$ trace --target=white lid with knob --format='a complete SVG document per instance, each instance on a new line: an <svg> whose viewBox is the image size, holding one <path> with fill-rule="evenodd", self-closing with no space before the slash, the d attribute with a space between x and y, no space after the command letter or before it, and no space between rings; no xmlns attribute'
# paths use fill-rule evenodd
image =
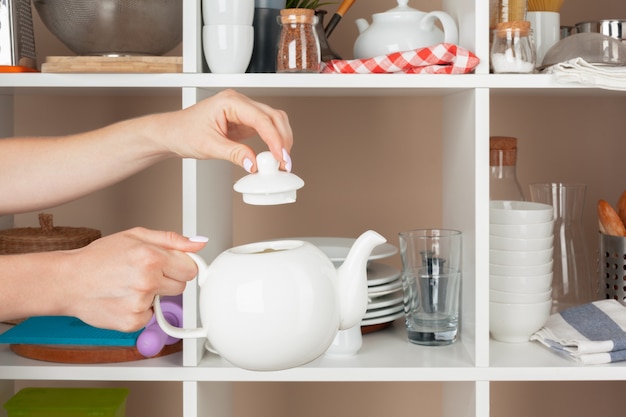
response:
<svg viewBox="0 0 626 417"><path fill-rule="evenodd" d="M234 185L234 190L243 194L243 201L248 204L257 205L274 205L292 203L296 201L296 190L304 187L304 181L300 178L297 175L279 170L279 163L268 150L257 155L257 159L258 173L250 174L238 180Z"/></svg>

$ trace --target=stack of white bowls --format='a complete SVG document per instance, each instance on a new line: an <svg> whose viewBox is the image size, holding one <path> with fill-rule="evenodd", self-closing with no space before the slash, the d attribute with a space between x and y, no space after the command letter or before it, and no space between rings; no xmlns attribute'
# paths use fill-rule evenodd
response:
<svg viewBox="0 0 626 417"><path fill-rule="evenodd" d="M553 255L553 206L541 203L518 201L490 201L490 331L493 338L503 342L527 342L532 334L541 328L550 315L552 300L551 295Z"/></svg>
<svg viewBox="0 0 626 417"><path fill-rule="evenodd" d="M202 13L204 25L202 33L203 49L207 64L212 73L245 73L251 59L254 41L254 34L253 23L255 4L255 0L202 0Z"/></svg>

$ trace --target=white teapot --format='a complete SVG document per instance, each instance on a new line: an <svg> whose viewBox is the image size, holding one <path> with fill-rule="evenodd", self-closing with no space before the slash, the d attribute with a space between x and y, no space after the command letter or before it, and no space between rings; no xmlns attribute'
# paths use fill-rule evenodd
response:
<svg viewBox="0 0 626 417"><path fill-rule="evenodd" d="M332 343L338 330L348 329L360 323L367 309L368 301L366 267L371 251L387 240L379 234L371 230L364 233L356 240L343 264L337 270L326 254L311 243L300 240L280 240L247 244L229 249L218 255L209 267L199 255L189 254L198 266L199 308L202 328L186 329L171 326L162 314L159 297L155 297L154 308L157 321L165 333L176 338L205 338L213 350L235 366L252 370L279 370L303 365L323 354Z"/></svg>
<svg viewBox="0 0 626 417"><path fill-rule="evenodd" d="M408 0L397 0L399 6L383 13L373 14L371 26L365 19L357 19L356 24L360 33L354 45L354 57L358 59L369 58L395 52L406 51L429 46L442 42L458 44L458 28L453 18L448 14L442 11L434 11L427 13L419 11L408 6ZM437 19L442 24L443 31L435 25Z"/></svg>

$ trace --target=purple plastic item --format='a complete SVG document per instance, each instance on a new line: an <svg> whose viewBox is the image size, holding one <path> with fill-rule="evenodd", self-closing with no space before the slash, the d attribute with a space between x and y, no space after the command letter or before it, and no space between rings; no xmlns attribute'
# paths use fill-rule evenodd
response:
<svg viewBox="0 0 626 417"><path fill-rule="evenodd" d="M154 314L148 324L138 337L136 343L137 350L145 357L152 357L156 355L162 350L165 345L170 345L179 341L180 339L172 337L164 333L156 321ZM164 316L168 323L178 327L182 327L182 295L177 296L171 296L161 297L161 305Z"/></svg>

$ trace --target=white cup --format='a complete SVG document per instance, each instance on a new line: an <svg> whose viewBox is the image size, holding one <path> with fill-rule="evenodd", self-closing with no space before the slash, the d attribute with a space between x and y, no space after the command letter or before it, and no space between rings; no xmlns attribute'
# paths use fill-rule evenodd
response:
<svg viewBox="0 0 626 417"><path fill-rule="evenodd" d="M560 15L558 12L540 11L529 11L527 14L527 20L530 21L533 31L536 50L536 65L541 66L546 52L555 44L560 40Z"/></svg>
<svg viewBox="0 0 626 417"><path fill-rule="evenodd" d="M212 73L245 73L252 55L254 34L253 27L245 25L205 25L203 28L203 49L206 61Z"/></svg>
<svg viewBox="0 0 626 417"><path fill-rule="evenodd" d="M202 0L202 13L204 25L252 25L254 16L255 0Z"/></svg>

